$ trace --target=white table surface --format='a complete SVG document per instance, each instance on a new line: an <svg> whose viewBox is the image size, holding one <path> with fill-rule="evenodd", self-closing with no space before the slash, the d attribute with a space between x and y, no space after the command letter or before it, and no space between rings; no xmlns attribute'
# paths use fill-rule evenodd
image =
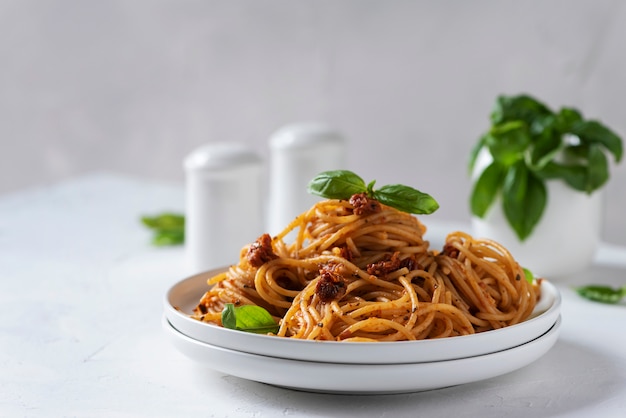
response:
<svg viewBox="0 0 626 418"><path fill-rule="evenodd" d="M387 417L417 416L544 417L626 417L626 304L611 306L581 300L570 286L582 283L626 284L626 248L603 245L598 255L598 265L558 285L563 297L561 335L553 349L533 364L512 373L484 381L422 393L378 396L357 396L314 394L283 389L228 376L196 365L169 345L161 328L162 298L167 289L185 276L184 248L156 248L149 245L150 234L139 222L139 216L167 210L183 211L183 185L144 181L106 173L82 177L51 186L0 196L0 417L40 416L113 417L159 416L232 417L321 416ZM450 229L451 225L431 225L431 229Z"/></svg>

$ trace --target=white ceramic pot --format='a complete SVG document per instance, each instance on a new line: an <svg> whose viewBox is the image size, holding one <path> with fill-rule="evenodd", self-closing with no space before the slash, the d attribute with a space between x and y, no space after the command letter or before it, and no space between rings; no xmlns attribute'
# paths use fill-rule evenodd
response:
<svg viewBox="0 0 626 418"><path fill-rule="evenodd" d="M548 199L544 213L531 235L525 240L521 242L505 218L499 197L483 219L472 217L472 232L474 236L489 238L505 246L522 266L528 268L536 275L555 280L563 279L586 268L592 263L600 240L604 203L604 193L601 188L590 195L574 190L561 180L551 180L546 183ZM485 160L483 160L478 172L485 166Z"/></svg>

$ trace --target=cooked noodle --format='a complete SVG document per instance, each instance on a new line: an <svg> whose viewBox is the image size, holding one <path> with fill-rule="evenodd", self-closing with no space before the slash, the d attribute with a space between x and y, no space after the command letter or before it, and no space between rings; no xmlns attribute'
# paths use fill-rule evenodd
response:
<svg viewBox="0 0 626 418"><path fill-rule="evenodd" d="M299 216L279 234L271 239L267 235L242 249L238 264L208 280L211 286L194 310L193 318L221 326L221 313L227 303L238 305L252 304L264 307L276 318L280 325L277 336L303 339L351 341L395 341L428 339L471 334L504 327L524 321L532 312L539 296L539 285L527 282L523 270L504 247L490 240L476 239L461 231L448 234L443 250L432 250L424 237L426 229L417 217L377 203L378 211L360 211L348 200L324 200Z"/></svg>

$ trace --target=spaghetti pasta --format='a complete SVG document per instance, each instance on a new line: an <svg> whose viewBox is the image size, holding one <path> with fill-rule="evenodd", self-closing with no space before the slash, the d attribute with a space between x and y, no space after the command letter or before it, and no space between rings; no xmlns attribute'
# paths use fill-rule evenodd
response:
<svg viewBox="0 0 626 418"><path fill-rule="evenodd" d="M463 232L453 232L447 236L443 250L433 250L424 238L426 228L417 217L369 199L365 205L353 204L351 200L322 200L297 217L283 231L273 238L266 234L242 249L238 263L207 281L211 287L202 297L194 311L193 318L221 326L221 313L227 303L257 305L266 309L280 323L276 336L302 339L348 341L400 341L439 338L470 334L504 327L524 321L530 316L539 297L539 285L526 280L523 270L506 248L493 241L475 238Z"/></svg>

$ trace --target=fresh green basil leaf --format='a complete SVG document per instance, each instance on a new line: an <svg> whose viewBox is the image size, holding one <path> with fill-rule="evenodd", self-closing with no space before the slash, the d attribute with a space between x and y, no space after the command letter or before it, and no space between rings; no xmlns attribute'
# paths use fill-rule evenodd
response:
<svg viewBox="0 0 626 418"><path fill-rule="evenodd" d="M483 218L494 202L501 189L504 180L505 170L498 162L494 161L484 169L476 181L472 190L470 198L470 207L473 214L478 217Z"/></svg>
<svg viewBox="0 0 626 418"><path fill-rule="evenodd" d="M535 174L544 180L555 179L561 179L567 183L571 187L576 190L583 192L587 192L587 169L585 166L578 164L563 164L554 162L550 162L540 170L536 171Z"/></svg>
<svg viewBox="0 0 626 418"><path fill-rule="evenodd" d="M558 134L557 129L557 118L552 114L548 114L539 116L533 120L528 126L530 127L529 130L532 137L539 137L547 135L552 136Z"/></svg>
<svg viewBox="0 0 626 418"><path fill-rule="evenodd" d="M225 328L260 334L275 333L279 330L279 326L269 312L260 306L252 305L244 305L236 307L232 303L227 303L223 309L221 318L222 324Z"/></svg>
<svg viewBox="0 0 626 418"><path fill-rule="evenodd" d="M524 222L525 228L525 233L522 239L526 239L532 232L539 222L546 208L548 198L545 184L530 171L528 175L527 189L524 204L526 213Z"/></svg>
<svg viewBox="0 0 626 418"><path fill-rule="evenodd" d="M581 121L574 124L571 128L570 133L577 136L583 143L597 143L603 145L608 151L612 153L616 162L621 160L623 152L623 146L621 138L604 125L597 121L592 120L588 121Z"/></svg>
<svg viewBox="0 0 626 418"><path fill-rule="evenodd" d="M519 161L508 170L503 183L503 193L508 196L508 201L523 202L525 198L527 188L528 176L528 169L522 161Z"/></svg>
<svg viewBox="0 0 626 418"><path fill-rule="evenodd" d="M622 298L626 297L626 286L621 288L613 288L608 286L598 285L589 285L585 286L582 286L575 288L576 292L581 296L589 300L609 304L615 304L621 301Z"/></svg>
<svg viewBox="0 0 626 418"><path fill-rule="evenodd" d="M562 133L566 132L570 132L573 125L583 120L582 114L577 110L573 108L563 107L556 116L558 129Z"/></svg>
<svg viewBox="0 0 626 418"><path fill-rule="evenodd" d="M184 215L179 214L175 213L166 212L161 214L153 216L143 216L141 219L142 223L149 228L153 229L168 230L175 230L179 229L184 228L185 223L185 219Z"/></svg>
<svg viewBox="0 0 626 418"><path fill-rule="evenodd" d="M525 268L523 268L524 273L526 281L532 284L534 281L535 280L534 275L529 269Z"/></svg>
<svg viewBox="0 0 626 418"><path fill-rule="evenodd" d="M319 174L308 183L308 192L315 195L330 199L348 199L355 194L367 192L367 187L363 179L351 171L345 170L334 170L332 171L326 171Z"/></svg>
<svg viewBox="0 0 626 418"><path fill-rule="evenodd" d="M236 315L235 310L235 306L231 303L227 303L224 308L222 312L221 317L222 326L226 328L233 329L237 329Z"/></svg>
<svg viewBox="0 0 626 418"><path fill-rule="evenodd" d="M590 144L579 144L577 145L569 145L563 148L563 156L565 159L565 161L573 162L575 163L584 162L587 158L589 154L589 150Z"/></svg>
<svg viewBox="0 0 626 418"><path fill-rule="evenodd" d="M489 148L490 153L494 160L504 166L511 166L524 157L524 152L531 143L531 137L527 125L521 121L508 122L492 128L485 138L486 144Z"/></svg>
<svg viewBox="0 0 626 418"><path fill-rule="evenodd" d="M184 215L166 212L155 216L145 216L141 217L141 222L147 227L154 231L154 235L151 243L156 246L170 246L183 244L185 240L185 219Z"/></svg>
<svg viewBox="0 0 626 418"><path fill-rule="evenodd" d="M600 148L598 144L592 144L589 148L587 172L587 193L590 193L600 188L608 181L609 175L608 161L604 153Z"/></svg>
<svg viewBox="0 0 626 418"><path fill-rule="evenodd" d="M156 246L171 246L180 245L184 244L185 240L185 230L156 230L152 242Z"/></svg>
<svg viewBox="0 0 626 418"><path fill-rule="evenodd" d="M537 117L554 113L545 105L531 96L522 94L515 96L507 96L503 95L498 97L491 114L491 121L493 125L497 125L512 121L524 121L530 126Z"/></svg>
<svg viewBox="0 0 626 418"><path fill-rule="evenodd" d="M561 135L553 128L544 127L545 129L537 134L534 138L534 143L530 155L530 161L533 169L539 169L546 165L548 162L552 161L557 154L561 151L562 143Z"/></svg>
<svg viewBox="0 0 626 418"><path fill-rule="evenodd" d="M545 209L547 198L547 192L544 183L525 167L527 166L521 161L509 169L505 178L502 195L503 203L503 210L508 221L511 226L520 240L524 241L532 232L539 221Z"/></svg>
<svg viewBox="0 0 626 418"><path fill-rule="evenodd" d="M438 202L429 195L411 187L399 184L386 185L377 190L373 190L373 198L384 204L408 213L419 214L430 214L436 211L439 207Z"/></svg>

